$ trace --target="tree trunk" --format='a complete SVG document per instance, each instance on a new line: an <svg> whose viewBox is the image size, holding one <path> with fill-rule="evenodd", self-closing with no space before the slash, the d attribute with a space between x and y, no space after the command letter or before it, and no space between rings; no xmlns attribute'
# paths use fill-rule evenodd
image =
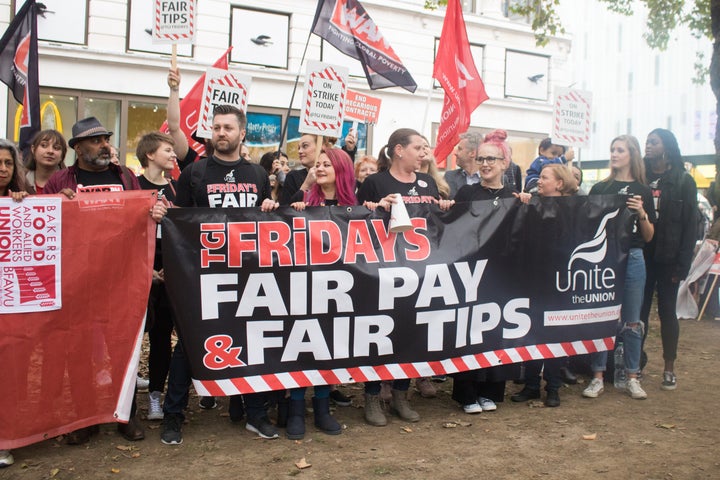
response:
<svg viewBox="0 0 720 480"><path fill-rule="evenodd" d="M720 0L711 0L711 28L713 39L713 48L712 57L710 65L710 84L716 99L716 125L714 141L715 151L716 186L720 185L718 181L720 177Z"/></svg>

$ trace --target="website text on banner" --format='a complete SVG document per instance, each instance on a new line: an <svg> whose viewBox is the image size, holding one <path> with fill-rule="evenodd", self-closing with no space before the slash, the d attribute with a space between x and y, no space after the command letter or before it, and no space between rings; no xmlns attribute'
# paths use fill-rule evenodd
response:
<svg viewBox="0 0 720 480"><path fill-rule="evenodd" d="M630 218L620 199L596 196L562 199L522 206L515 199L457 204L446 214L426 205L407 205L414 228L401 234L388 233L388 215L358 207L317 207L299 213L289 208L266 214L254 209L220 211L211 209L171 210L164 222L163 247L167 284L199 394L221 395L313 385L426 376L523 361L528 359L571 355L612 348L622 297Z"/></svg>

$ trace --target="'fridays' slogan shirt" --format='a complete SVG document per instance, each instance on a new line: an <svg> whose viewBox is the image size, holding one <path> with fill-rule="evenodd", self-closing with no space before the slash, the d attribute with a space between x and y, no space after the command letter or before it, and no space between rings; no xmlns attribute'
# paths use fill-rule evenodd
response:
<svg viewBox="0 0 720 480"><path fill-rule="evenodd" d="M176 201L176 206L185 207L238 208L259 206L265 198L271 198L271 191L268 176L265 170L259 165L250 163L243 159L232 162L219 161L213 156L194 163L183 170L178 181ZM198 168L203 169L201 162L206 162L204 171L201 178L196 182L197 173L193 177L193 171Z"/></svg>

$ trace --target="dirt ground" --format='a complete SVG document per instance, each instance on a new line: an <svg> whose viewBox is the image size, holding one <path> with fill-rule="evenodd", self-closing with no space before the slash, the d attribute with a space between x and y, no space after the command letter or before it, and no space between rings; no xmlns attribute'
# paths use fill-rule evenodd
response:
<svg viewBox="0 0 720 480"><path fill-rule="evenodd" d="M229 478L266 479L295 477L309 479L462 479L480 476L496 479L720 479L720 418L718 414L720 383L720 322L707 318L702 321L683 320L677 368L678 389L670 393L659 389L662 371L658 321L652 321L647 350L650 358L643 383L649 398L643 401L633 400L607 383L605 393L593 401L580 395L588 380L562 388L560 408L544 408L540 402L513 404L508 396L521 387L508 381L506 401L496 411L467 416L450 398L451 381L438 385L438 397L430 400L414 395L412 402L423 419L412 425L391 417L387 427L370 427L363 422L362 389L358 384L344 387L346 392L354 395L353 407L337 408L334 415L346 428L341 436L328 436L314 430L311 413L307 417L308 432L304 441L263 440L228 420L226 399L220 399L221 409L207 411L199 409L197 396L192 398L182 446L165 446L160 441L160 422L145 421L146 440L130 444L117 434L114 425L104 425L87 446L65 446L60 438L13 451L16 464L0 471L0 479L225 479ZM140 409L145 412L147 395L140 394ZM295 464L303 459L312 466L301 470ZM459 424L452 429L447 426L451 421Z"/></svg>

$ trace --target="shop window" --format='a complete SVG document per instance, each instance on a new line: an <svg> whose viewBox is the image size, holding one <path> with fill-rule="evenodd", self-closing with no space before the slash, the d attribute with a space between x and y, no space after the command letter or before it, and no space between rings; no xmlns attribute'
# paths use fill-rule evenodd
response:
<svg viewBox="0 0 720 480"><path fill-rule="evenodd" d="M128 103L127 118L127 133L125 143L125 159L124 164L139 174L143 170L135 154L137 145L141 137L146 134L158 130L166 119L167 115L165 103L152 103L131 101Z"/></svg>

